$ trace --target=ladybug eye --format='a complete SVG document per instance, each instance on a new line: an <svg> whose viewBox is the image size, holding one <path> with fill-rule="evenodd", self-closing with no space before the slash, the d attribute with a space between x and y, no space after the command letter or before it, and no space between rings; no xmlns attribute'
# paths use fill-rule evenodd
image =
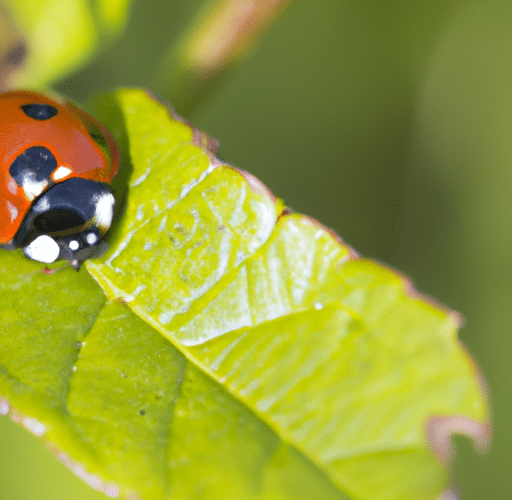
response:
<svg viewBox="0 0 512 500"><path fill-rule="evenodd" d="M57 115L58 111L56 107L46 104L28 104L26 105L22 105L21 108L26 115L36 120L41 121L47 120Z"/></svg>

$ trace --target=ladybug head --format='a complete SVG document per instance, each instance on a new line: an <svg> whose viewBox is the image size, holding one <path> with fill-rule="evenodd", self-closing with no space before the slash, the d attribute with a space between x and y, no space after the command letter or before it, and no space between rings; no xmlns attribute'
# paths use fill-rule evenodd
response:
<svg viewBox="0 0 512 500"><path fill-rule="evenodd" d="M103 235L111 226L114 204L114 198L108 184L75 177L54 185L34 201L14 239L15 247L22 247L26 256L34 260L50 264L58 259L68 260L78 270L81 263L94 253L101 242Z"/></svg>

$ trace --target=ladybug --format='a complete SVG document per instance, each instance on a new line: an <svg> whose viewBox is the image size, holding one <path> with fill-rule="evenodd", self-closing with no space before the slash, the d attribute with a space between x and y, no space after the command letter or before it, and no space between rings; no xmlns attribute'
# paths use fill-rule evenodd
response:
<svg viewBox="0 0 512 500"><path fill-rule="evenodd" d="M94 253L112 222L115 201L110 185L119 168L120 156L118 148L111 134L101 123L69 101L30 91L8 91L0 94L0 246L10 250L22 248L25 255L31 259L45 263L51 263L59 259L68 260L77 271L82 262Z"/></svg>

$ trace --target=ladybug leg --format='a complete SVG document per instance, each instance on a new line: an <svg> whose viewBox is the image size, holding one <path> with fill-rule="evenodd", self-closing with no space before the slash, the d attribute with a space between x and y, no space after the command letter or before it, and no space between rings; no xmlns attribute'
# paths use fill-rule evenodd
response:
<svg viewBox="0 0 512 500"><path fill-rule="evenodd" d="M20 247L16 245L13 240L10 241L4 244L0 244L0 248L10 251L16 250L16 249Z"/></svg>

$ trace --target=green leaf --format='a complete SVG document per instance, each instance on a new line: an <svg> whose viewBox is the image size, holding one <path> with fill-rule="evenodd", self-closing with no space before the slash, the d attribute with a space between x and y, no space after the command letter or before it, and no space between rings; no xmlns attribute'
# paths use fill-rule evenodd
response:
<svg viewBox="0 0 512 500"><path fill-rule="evenodd" d="M9 82L10 87L38 87L45 86L84 64L98 49L102 45L123 28L126 21L130 0L97 0L93 2L86 0L7 0L4 5L12 14L23 36L26 58L22 65L10 75Z"/></svg>
<svg viewBox="0 0 512 500"><path fill-rule="evenodd" d="M3 302L0 344L0 392L6 400L0 409L45 438L63 461L95 487L108 493L152 499L433 499L449 484L449 433L463 432L485 445L488 429L488 407L474 363L455 338L460 317L416 294L404 278L375 263L360 258L337 237L309 217L289 213L255 178L215 159L204 147L212 141L169 113L168 109L141 90L122 90L95 101L96 111L123 147L123 168L114 187L125 208L109 238L110 250L77 273L68 268L49 275L17 252L0 254L0 294Z"/></svg>

